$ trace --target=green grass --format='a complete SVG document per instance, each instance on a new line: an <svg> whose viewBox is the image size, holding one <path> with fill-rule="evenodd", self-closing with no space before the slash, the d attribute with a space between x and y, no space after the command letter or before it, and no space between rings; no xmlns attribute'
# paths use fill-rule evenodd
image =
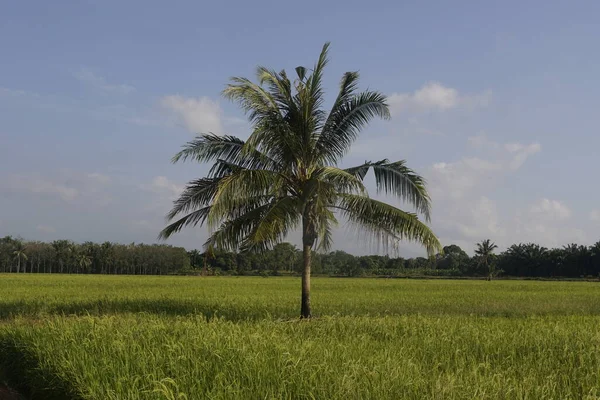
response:
<svg viewBox="0 0 600 400"><path fill-rule="evenodd" d="M600 284L581 282L402 280L316 278L313 284L313 308L318 318L308 322L297 320L300 280L295 278L238 278L0 275L0 362L9 381L36 398L47 399L455 399L600 399Z"/></svg>

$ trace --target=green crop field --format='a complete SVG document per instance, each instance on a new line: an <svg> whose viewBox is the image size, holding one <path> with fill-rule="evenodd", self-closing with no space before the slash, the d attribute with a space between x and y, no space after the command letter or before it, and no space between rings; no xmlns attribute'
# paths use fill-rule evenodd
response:
<svg viewBox="0 0 600 400"><path fill-rule="evenodd" d="M313 278L313 321L298 321L300 280L296 278L229 277L225 278L46 275L0 275L0 379L33 399L433 399L600 399L600 284L591 282L482 281Z"/></svg>

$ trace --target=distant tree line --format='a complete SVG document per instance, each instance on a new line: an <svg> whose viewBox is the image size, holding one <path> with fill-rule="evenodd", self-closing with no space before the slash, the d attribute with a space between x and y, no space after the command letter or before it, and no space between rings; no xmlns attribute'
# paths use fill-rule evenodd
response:
<svg viewBox="0 0 600 400"><path fill-rule="evenodd" d="M190 273L220 275L296 275L302 271L302 251L290 243L282 243L263 253L239 253L215 251L205 253L198 250L187 251L183 248L168 245L122 244L108 242L100 243L86 242L80 244L65 240L59 240L48 243L22 240L8 236L0 239L0 272L41 273L73 273L159 275ZM443 253L431 258L420 257L408 258L375 255L355 256L340 250L324 254L313 254L313 273L334 276L442 276L450 277L468 276L493 278L497 276L559 278L600 278L600 242L590 246L572 244L559 248L550 249L531 243L513 245L500 254L495 254L496 246L489 239L477 244L474 256L470 256L457 245L446 246Z"/></svg>
<svg viewBox="0 0 600 400"><path fill-rule="evenodd" d="M58 240L48 243L33 241L26 241L8 236L0 239L0 272L31 273L82 273L105 274L161 275L177 273L183 270L189 269L189 256L184 248L166 245L122 244L107 242L101 243L85 242L80 244L65 240Z"/></svg>
<svg viewBox="0 0 600 400"><path fill-rule="evenodd" d="M499 276L521 277L562 278L600 277L600 241L590 247L573 244L560 248L549 249L532 243L516 244L499 254L494 253L498 247L488 239L476 245L475 255L471 257L457 245L446 246L443 253L431 258L420 257L412 258L393 257L376 255L355 256L343 251L336 251L325 254L314 254L313 265L313 273L334 276L388 276L392 277L409 276L467 276L493 278ZM245 254L226 252L215 252L211 254L203 254L196 250L191 252L190 260L192 268L199 269L205 268L209 273L220 274L298 274L301 270L302 252L288 242L274 246L274 249L260 254Z"/></svg>

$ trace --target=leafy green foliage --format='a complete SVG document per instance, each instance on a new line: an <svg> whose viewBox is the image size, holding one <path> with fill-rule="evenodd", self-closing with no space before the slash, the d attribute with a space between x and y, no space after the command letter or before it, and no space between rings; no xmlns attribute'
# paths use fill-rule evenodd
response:
<svg viewBox="0 0 600 400"><path fill-rule="evenodd" d="M303 235L303 245L328 251L332 244L331 231L338 224L337 214L350 220L357 228L374 234L375 241L393 249L400 240L412 240L423 244L431 256L441 250L439 241L427 226L414 213L406 212L369 198L363 182L369 170L374 172L378 191L398 197L430 220L430 200L423 178L407 167L404 161L392 162L384 160L344 170L336 166L348 151L362 129L375 118L390 118L385 96L375 91L358 92L358 72L348 72L343 76L336 99L328 112L324 111L323 71L328 61L326 43L313 69L297 67L295 80L291 81L285 71L278 72L259 66L256 76L257 84L246 78L234 77L223 92L225 97L237 103L245 111L252 126L249 138L245 141L232 136L218 136L213 133L203 134L190 142L173 158L174 162L190 160L213 163L208 176L189 183L167 216L173 222L161 232L160 237L166 238L186 227L206 224L211 233L204 247L233 251L266 251L285 239L290 231L301 228Z"/></svg>

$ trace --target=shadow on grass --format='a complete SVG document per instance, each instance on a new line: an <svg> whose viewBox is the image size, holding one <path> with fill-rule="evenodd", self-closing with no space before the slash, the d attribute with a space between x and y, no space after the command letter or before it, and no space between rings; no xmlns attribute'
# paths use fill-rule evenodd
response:
<svg viewBox="0 0 600 400"><path fill-rule="evenodd" d="M45 368L28 348L27 345L16 340L7 334L0 336L0 375L3 381L16 391L20 396L8 397L10 399L51 400L79 400L81 398L69 384L63 380L59 379L55 373Z"/></svg>
<svg viewBox="0 0 600 400"><path fill-rule="evenodd" d="M161 315L178 316L200 315L205 317L207 321L217 318L233 321L255 320L269 318L282 318L286 319L295 316L294 311L280 307L246 307L234 304L226 305L215 302L190 301L167 299L143 300L111 299L100 299L92 301L67 303L59 304L46 304L41 302L19 301L0 303L0 320L8 320L17 317L38 317L48 315L89 315L96 316L126 313L149 313Z"/></svg>

